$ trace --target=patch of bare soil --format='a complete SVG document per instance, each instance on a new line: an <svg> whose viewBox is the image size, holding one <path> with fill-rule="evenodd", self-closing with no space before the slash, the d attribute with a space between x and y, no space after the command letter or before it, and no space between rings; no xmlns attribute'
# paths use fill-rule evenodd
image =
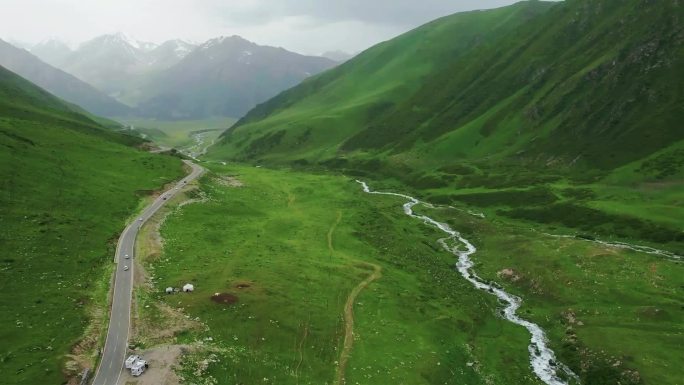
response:
<svg viewBox="0 0 684 385"><path fill-rule="evenodd" d="M521 278L519 274L514 270L509 268L510 269L504 269L498 272L497 271L497 276L502 279L511 280L509 281L515 282L519 281Z"/></svg>
<svg viewBox="0 0 684 385"><path fill-rule="evenodd" d="M68 385L79 384L81 374L85 368L93 368L98 351L98 341L99 337L104 331L105 324L104 309L93 307L89 312L90 322L80 341L73 347L71 352L66 356L67 360L64 369L65 375L69 378Z"/></svg>
<svg viewBox="0 0 684 385"><path fill-rule="evenodd" d="M211 301L212 301L219 304L227 305L231 305L236 304L239 300L239 298L235 295L228 293L216 293L210 297Z"/></svg>
<svg viewBox="0 0 684 385"><path fill-rule="evenodd" d="M142 351L136 353L142 356L148 363L149 367L141 376L137 377L132 376L129 371L125 370L119 379L118 385L178 385L181 383L174 369L178 362L180 357L192 348L186 345L165 345Z"/></svg>
<svg viewBox="0 0 684 385"><path fill-rule="evenodd" d="M133 320L132 335L131 343L143 342L146 346L174 342L174 337L181 332L189 330L202 330L202 325L198 320L190 318L180 310L164 304L156 303L150 308L145 309L145 315L137 317Z"/></svg>
<svg viewBox="0 0 684 385"><path fill-rule="evenodd" d="M218 183L224 186L234 188L239 188L244 186L244 183L237 178L238 177L227 175L220 175L215 178L218 182Z"/></svg>
<svg viewBox="0 0 684 385"><path fill-rule="evenodd" d="M234 284L234 286L236 289L243 290L251 288L254 284L253 282L247 281L239 281Z"/></svg>

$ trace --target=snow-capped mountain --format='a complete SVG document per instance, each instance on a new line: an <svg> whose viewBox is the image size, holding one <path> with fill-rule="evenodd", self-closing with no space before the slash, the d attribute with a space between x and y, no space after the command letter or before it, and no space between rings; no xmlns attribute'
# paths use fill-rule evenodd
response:
<svg viewBox="0 0 684 385"><path fill-rule="evenodd" d="M322 57L301 55L279 48L259 45L237 36L225 36L211 39L202 44L197 45L180 40L170 40L158 45L134 39L122 33L97 37L84 43L61 60L50 59L60 68L125 103L136 107L141 116L171 119L200 118L210 116L226 116L239 117L254 106L297 84L307 78L336 65L334 61ZM34 48L47 58L56 56L52 51L63 52L65 47L53 41Z"/></svg>
<svg viewBox="0 0 684 385"><path fill-rule="evenodd" d="M144 52L148 52L153 50L158 47L158 44L151 42L147 42L136 39L129 36L121 32L117 32L119 33L108 35L104 35L90 41L101 39L99 40L112 44L120 44L127 45L136 49Z"/></svg>
<svg viewBox="0 0 684 385"><path fill-rule="evenodd" d="M171 40L160 45L135 39L121 33L107 35L102 35L82 44L64 60L60 67L67 71L112 95L122 95L134 84L140 81L140 77L150 73L168 68L174 65L194 49L194 45L178 40Z"/></svg>
<svg viewBox="0 0 684 385"><path fill-rule="evenodd" d="M139 111L146 116L164 119L172 118L176 119L197 118L211 116L226 116L239 117L257 104L264 101L293 86L310 76L332 67L337 63L326 58L300 55L281 48L261 46L237 36L214 38L200 45L174 66L152 78L141 92Z"/></svg>
<svg viewBox="0 0 684 385"><path fill-rule="evenodd" d="M137 47L144 52L150 52L156 49L159 45L155 43L151 42L147 42L137 41Z"/></svg>
<svg viewBox="0 0 684 385"><path fill-rule="evenodd" d="M149 52L147 59L147 65L156 70L166 69L176 64L196 48L194 44L186 42L185 41L176 39L167 41L158 46Z"/></svg>
<svg viewBox="0 0 684 385"><path fill-rule="evenodd" d="M81 44L65 61L61 68L100 89L110 94L118 92L125 83L130 79L131 75L139 73L145 68L145 53L137 42L120 33L112 35L103 35Z"/></svg>

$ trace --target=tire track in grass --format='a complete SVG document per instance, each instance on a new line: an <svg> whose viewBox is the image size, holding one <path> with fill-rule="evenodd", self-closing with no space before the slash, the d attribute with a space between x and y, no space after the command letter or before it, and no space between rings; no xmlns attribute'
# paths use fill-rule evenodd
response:
<svg viewBox="0 0 684 385"><path fill-rule="evenodd" d="M296 348L299 356L297 364L295 368L294 372L296 379L296 383L299 384L300 373L300 369L304 359L303 347L306 340L308 336L309 326L309 320L303 326L303 335L301 340L299 344Z"/></svg>
<svg viewBox="0 0 684 385"><path fill-rule="evenodd" d="M354 339L354 329L353 306L357 297L368 285L382 276L382 268L378 265L366 262L361 262L358 266L360 266L374 270L368 277L354 288L347 298L344 308L343 316L345 325L345 333L342 351L341 351L337 366L335 384L338 385L343 385L346 383L345 374L347 364L351 355ZM332 258L335 251L333 245L333 234L341 220L342 216L342 212L338 211L336 222L331 227L327 236L329 253Z"/></svg>
<svg viewBox="0 0 684 385"><path fill-rule="evenodd" d="M338 210L336 220L329 230L327 234L327 243L331 258L332 257L335 251L333 245L333 234L337 227L341 221L342 216L342 212Z"/></svg>

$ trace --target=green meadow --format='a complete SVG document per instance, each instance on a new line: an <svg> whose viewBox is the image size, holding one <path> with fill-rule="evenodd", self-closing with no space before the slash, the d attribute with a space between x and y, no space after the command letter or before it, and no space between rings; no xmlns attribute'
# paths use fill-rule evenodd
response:
<svg viewBox="0 0 684 385"><path fill-rule="evenodd" d="M498 316L500 306L492 295L476 290L453 269L455 259L436 242L445 235L402 213L400 198L366 195L352 178L328 174L232 165L212 166L200 183L206 202L187 205L167 219L162 229L165 245L162 257L154 264L158 300L183 309L190 317L198 317L208 328L206 332L182 332L175 335L178 343L211 339L207 349L189 355L181 371L187 380L227 383L338 384L345 338L344 308L348 295L379 266L382 275L362 289L353 303L354 339L342 376L351 384L539 384L529 365L527 332ZM677 363L678 348L684 342L681 295L684 268L678 263L660 257L599 245L587 240L546 236L547 227L496 216L483 219L466 212L479 211L479 206L461 204L456 208L418 209L457 228L480 249L474 257L477 272L526 300L520 314L544 327L559 358L578 374L583 384L677 384L683 373ZM188 281L197 285L194 294L161 295L164 286L178 287ZM232 188L234 177L245 186ZM388 189L393 181L374 184ZM208 362L204 372L196 370Z"/></svg>
<svg viewBox="0 0 684 385"><path fill-rule="evenodd" d="M433 218L447 222L454 228L463 232L479 249L474 259L477 263L475 268L482 278L500 283L506 290L523 298L525 303L521 311L522 315L540 325L546 331L559 358L577 372L584 384L679 384L684 372L676 363L679 349L684 342L684 317L682 313L682 289L684 285L684 265L680 262L660 256L611 247L575 237L563 238L549 235L544 227L494 219L481 219L454 209L420 209Z"/></svg>

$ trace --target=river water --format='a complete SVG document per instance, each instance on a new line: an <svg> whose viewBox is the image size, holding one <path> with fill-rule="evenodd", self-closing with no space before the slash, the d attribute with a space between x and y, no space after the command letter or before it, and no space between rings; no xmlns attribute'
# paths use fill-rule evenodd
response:
<svg viewBox="0 0 684 385"><path fill-rule="evenodd" d="M534 372L540 380L549 385L568 385L568 381L562 378L569 378L579 381L576 375L565 365L557 361L555 353L548 347L548 341L544 332L539 326L518 316L517 311L523 302L520 298L482 280L473 270L474 263L469 257L478 251L475 246L447 224L439 222L427 216L414 213L413 208L418 205L430 205L410 196L396 193L372 191L365 182L356 180L366 193L399 197L408 200L403 206L404 214L419 220L444 232L448 236L439 240L444 249L458 257L456 268L462 276L476 288L487 292L497 297L504 305L502 315L508 321L526 328L529 332L531 337L528 349L530 356L530 363ZM560 373L564 374L561 379Z"/></svg>

